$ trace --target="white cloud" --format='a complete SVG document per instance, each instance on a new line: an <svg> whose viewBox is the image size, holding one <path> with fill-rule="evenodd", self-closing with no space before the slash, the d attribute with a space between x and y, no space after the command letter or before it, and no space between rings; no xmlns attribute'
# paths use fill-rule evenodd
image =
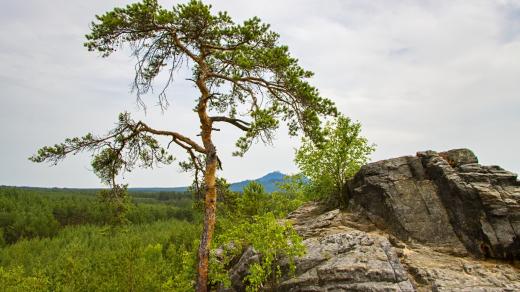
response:
<svg viewBox="0 0 520 292"><path fill-rule="evenodd" d="M520 171L520 157L515 150L520 148L520 139L516 133L520 127L520 1L514 1L320 1L220 1L211 1L216 10L227 10L235 18L241 20L257 15L272 25L302 64L316 73L313 82L325 96L334 100L343 112L362 122L365 135L378 146L373 159L382 159L428 149L443 150L455 147L471 147L484 163L501 165L516 172ZM89 131L102 133L112 125L118 112L128 109L157 127L175 128L195 134L198 122L191 112L193 88L183 81L182 74L169 92L172 107L163 115L153 108L154 97L147 99L150 108L146 116L136 109L135 98L129 93L134 63L125 52L106 59L99 58L82 47L83 38L94 15L124 4L120 1L53 1L7 1L3 2L0 14L0 61L3 69L0 73L0 117L2 140L0 144L0 184L55 186L90 186L99 185L96 177L89 172L88 155L68 159L61 165L51 168L30 163L26 158L40 146L61 141L65 137L80 135ZM280 132L274 148L257 145L244 159L234 158L229 155L236 133L230 129L217 135L218 149L223 151L224 175L233 181L257 177L271 170L297 171L292 162L293 149L299 143ZM172 167L151 171L138 171L126 176L128 182L136 186L166 186L189 184L190 178ZM161 1L166 6L173 5L168 1Z"/></svg>

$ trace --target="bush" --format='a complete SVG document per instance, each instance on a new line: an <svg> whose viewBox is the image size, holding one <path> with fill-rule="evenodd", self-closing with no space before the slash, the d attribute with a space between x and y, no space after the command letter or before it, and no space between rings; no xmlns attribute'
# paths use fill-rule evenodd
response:
<svg viewBox="0 0 520 292"><path fill-rule="evenodd" d="M210 259L210 278L213 285L230 286L230 281L227 271L238 257L247 247L251 247L261 255L261 261L250 266L250 272L244 280L248 291L256 291L262 286L267 285L274 289L282 274L281 258L285 257L289 259L289 270L294 270L294 257L303 255L305 251L302 240L288 222L282 222L278 220L297 207L303 202L301 196L292 192L293 189L286 188L279 192L270 194L266 193L262 185L256 182L250 182L244 189L242 194L238 194L235 200L229 200L220 204L219 209L229 210L227 204L232 202L234 212L223 212L223 216L219 218L214 246L220 247L223 252L212 251Z"/></svg>
<svg viewBox="0 0 520 292"><path fill-rule="evenodd" d="M318 199L331 198L343 205L346 205L347 201L344 188L348 180L354 176L361 166L368 162L368 155L374 151L374 145L369 145L366 138L360 136L361 128L360 123L353 122L347 117L340 116L334 121L327 123L324 128L324 141L315 145L310 139L303 138L301 147L296 152L295 162L306 177L310 179L308 192L312 199Z"/></svg>
<svg viewBox="0 0 520 292"><path fill-rule="evenodd" d="M226 228L224 232L218 235L216 241L220 246L224 247L223 259L216 259L215 250L212 254L211 267L211 276L213 284L220 284L224 286L229 286L230 282L228 278L226 269L234 259L244 251L246 247L250 247L262 257L258 263L253 263L249 268L249 273L244 280L246 285L247 291L257 291L262 286L266 285L273 289L275 288L283 273L281 263L282 258L289 258L289 271L284 272L294 272L295 268L294 261L295 257L304 255L305 249L302 240L298 235L289 222L282 223L277 220L272 212L265 213L267 214L253 216L250 221L246 220L239 223L231 224Z"/></svg>
<svg viewBox="0 0 520 292"><path fill-rule="evenodd" d="M9 269L5 269L0 266L0 282L2 285L2 291L10 292L14 292L37 291L50 291L48 286L49 282L46 277L38 276L28 276L24 274L23 268L19 266L15 266Z"/></svg>

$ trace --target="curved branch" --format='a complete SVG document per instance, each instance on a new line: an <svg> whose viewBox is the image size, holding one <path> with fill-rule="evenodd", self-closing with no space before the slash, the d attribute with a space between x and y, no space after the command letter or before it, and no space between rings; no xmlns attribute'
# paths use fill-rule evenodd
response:
<svg viewBox="0 0 520 292"><path fill-rule="evenodd" d="M174 41L175 45L177 45L181 51L182 51L187 55L194 61L199 64L202 62L201 58L196 55L183 44L177 35L175 31L172 31L170 34L172 37Z"/></svg>
<svg viewBox="0 0 520 292"><path fill-rule="evenodd" d="M302 125L304 119L302 115L301 109L299 107L297 102L293 102L282 97L285 96L294 101L298 101L298 97L297 97L285 87L283 85L271 82L259 77L247 76L238 78L234 78L223 74L211 72L208 77L218 78L229 82L235 85L241 89L249 93L253 101L253 107L258 108L258 103L257 98L254 92L248 87L244 84L253 84L268 91L274 98L290 107L294 110L297 117L298 122Z"/></svg>
<svg viewBox="0 0 520 292"><path fill-rule="evenodd" d="M255 93L251 88L244 85L244 84L240 83L242 80L229 77L229 76L218 73L211 72L208 74L208 78L214 77L215 78L221 79L227 81L231 83L242 90L243 90L248 93L252 100L252 109L258 110L260 108L257 97Z"/></svg>
<svg viewBox="0 0 520 292"><path fill-rule="evenodd" d="M215 117L211 117L212 122L225 122L231 124L244 131L248 131L250 130L249 125L250 127L250 123L236 118L232 118L223 116L213 116Z"/></svg>
<svg viewBox="0 0 520 292"><path fill-rule="evenodd" d="M206 154L206 149L194 141L187 137L177 132L153 129L143 122L138 122L135 130L138 131L151 133L157 135L168 136L172 137L172 141L178 145L185 149L190 148L200 153Z"/></svg>
<svg viewBox="0 0 520 292"><path fill-rule="evenodd" d="M202 43L202 46L211 50L222 51L233 51L237 49L242 45L246 44L247 42L248 41L243 41L238 43L226 46L222 46L214 45L206 43Z"/></svg>

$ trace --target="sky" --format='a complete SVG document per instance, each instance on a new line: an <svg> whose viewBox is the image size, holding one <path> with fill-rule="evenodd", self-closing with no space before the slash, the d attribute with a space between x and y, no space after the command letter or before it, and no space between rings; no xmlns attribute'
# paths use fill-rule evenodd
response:
<svg viewBox="0 0 520 292"><path fill-rule="evenodd" d="M214 11L225 10L239 22L254 16L259 17L281 35L280 42L287 45L303 67L316 73L310 81L323 95L336 103L340 111L363 125L362 135L377 145L372 161L407 155L426 150L442 151L457 148L471 148L483 164L500 166L517 174L520 170L520 1L511 0L433 1L295 0L273 1L220 0L206 2L212 4ZM180 71L168 92L169 108L162 113L154 95L146 96L147 112L139 108L131 88L135 60L125 50L105 59L83 48L84 37L94 16L132 1L26 0L3 0L0 13L0 185L55 187L101 187L100 180L92 173L89 153L72 156L56 166L33 163L27 160L38 148L88 133L103 134L114 125L119 112L126 111L154 127L175 130L194 137L198 129L197 118L191 110L197 93ZM273 145L256 144L243 158L231 157L234 141L240 133L232 127L223 126L214 138L223 164L222 176L233 182L260 177L275 170L290 174L299 171L292 160L300 138L289 138L286 131L279 131ZM125 174L121 181L133 187L163 187L189 185L191 177L173 165L151 170L138 170ZM160 1L164 7L170 7L180 1ZM176 148L172 152L182 160L185 154Z"/></svg>

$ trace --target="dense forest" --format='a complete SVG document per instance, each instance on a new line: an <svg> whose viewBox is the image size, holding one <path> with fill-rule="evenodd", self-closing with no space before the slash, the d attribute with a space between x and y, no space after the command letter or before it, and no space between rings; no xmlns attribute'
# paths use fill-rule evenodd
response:
<svg viewBox="0 0 520 292"><path fill-rule="evenodd" d="M93 190L69 190L2 187L0 191L0 281L5 291L192 291L195 278L196 250L201 229L201 202L191 193L160 192L156 193L131 192L124 221L114 220L118 213ZM217 247L231 240L236 243L234 250L227 250L229 255L235 254L254 241L259 250L267 249L274 254L294 250L295 255L301 253L301 246L290 248L285 240L279 240L279 250L271 248L277 233L292 236L298 241L288 225L279 225L276 220L282 217L305 201L303 193L296 192L299 180L290 177L279 192L267 193L260 184L253 182L244 188L244 193L231 192L224 180L219 180L219 190L221 197L219 213L221 219L217 228ZM212 264L212 285L225 285L225 259ZM264 279L250 279L253 284ZM269 248L261 246L269 241Z"/></svg>
<svg viewBox="0 0 520 292"><path fill-rule="evenodd" d="M496 167L479 167L477 158L455 150L465 163L457 163L445 153L423 152L366 166L376 146L361 135L361 124L347 115L370 120L371 132L380 144L389 139L391 152L402 151L401 146L425 145L429 137L439 145L458 143L460 133L498 133L496 123L474 122L473 115L514 117L488 102L490 96L503 96L502 101L515 100L518 74L509 59L517 44L520 8L508 2L482 9L455 5L344 5L339 2L318 8L314 3L254 6L217 4L238 14L236 18L199 0L176 1L163 7L159 0L138 0L110 9L106 2L54 6L38 3L6 5L0 54L9 70L0 79L8 103L3 108L7 161L1 184L52 185L87 183L79 177L64 182L41 169L33 172L19 160L56 165L75 155L90 155L90 170L100 179L103 189L71 189L0 186L0 291L229 291L360 290L409 291L430 284L432 290L452 290L449 282L459 281L462 290L502 286L503 290L520 291L520 273L503 270L499 260L520 258L519 208L517 176ZM229 185L223 176L243 177L254 168L288 169L286 148L277 148L239 164L230 157L242 157L257 145L273 145L280 133L301 139L293 154L298 173L286 176L276 171L255 181L246 180ZM191 187L136 189L131 185L170 184L133 171L174 166L190 175ZM129 81L136 109L121 101L120 85ZM106 61L106 67L76 50L81 32L85 49ZM484 257L492 277L470 259L462 259L471 254ZM441 109L448 118L444 128L438 122L437 112L426 116L428 109ZM456 39L471 46L450 51ZM490 76L499 76L499 91L491 87ZM249 11L266 13L271 25ZM301 46L293 54L286 43ZM419 246L431 239L431 251ZM452 102L470 95L472 102ZM115 119L107 124L106 114L112 112ZM515 289L507 287L509 281L519 282ZM485 137L482 148L495 140ZM148 116L147 108L162 115ZM473 23L467 19L488 20ZM467 120L471 127L460 127Z"/></svg>
<svg viewBox="0 0 520 292"><path fill-rule="evenodd" d="M0 191L0 235L0 241L2 245L15 243L22 239L52 237L58 234L60 230L70 226L81 225L91 225L100 226L111 224L114 218L114 213L110 206L97 199L95 191L40 189L14 188L2 187ZM126 215L127 220L132 224L142 224L171 219L183 220L194 223L195 217L190 208L192 200L189 193L179 193L169 192L167 193L135 193L131 195L133 203Z"/></svg>
<svg viewBox="0 0 520 292"><path fill-rule="evenodd" d="M188 193L132 193L128 210L125 215L126 222L119 224L114 221L115 213L111 206L100 199L95 191L13 188L1 187L0 194L0 280L3 289L10 291L25 291L29 290L44 291L156 291L161 289L173 275L179 277L184 260L192 260L192 246L199 233L200 214L192 208L193 197Z"/></svg>

